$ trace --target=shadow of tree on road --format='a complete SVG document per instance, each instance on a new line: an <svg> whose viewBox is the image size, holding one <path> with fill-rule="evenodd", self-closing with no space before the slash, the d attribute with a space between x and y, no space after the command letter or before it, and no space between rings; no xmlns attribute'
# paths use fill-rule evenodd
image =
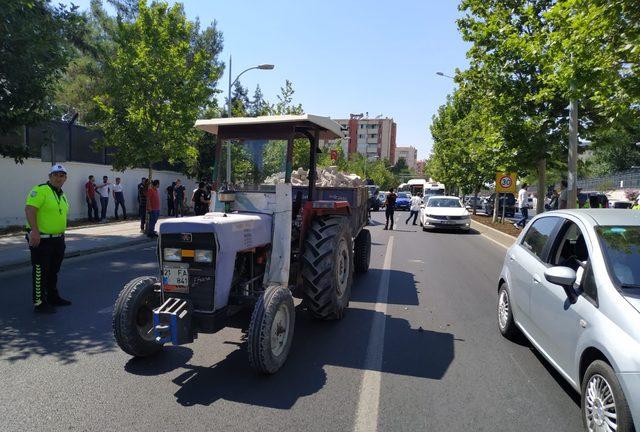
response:
<svg viewBox="0 0 640 432"><path fill-rule="evenodd" d="M126 282L142 273L154 274L158 265L148 263L153 261L155 254L153 248L138 252L135 262L110 258L109 262L102 262L100 257L83 260L65 261L59 276L59 286L61 294L74 302L70 307L57 307L57 313L50 315L33 314L31 302L31 279L29 271L3 276L0 291L4 301L0 303L0 361L14 362L27 360L33 356L51 356L63 364L70 364L76 362L79 355L95 355L114 350L117 346L112 333L111 322L113 306L120 291Z"/></svg>

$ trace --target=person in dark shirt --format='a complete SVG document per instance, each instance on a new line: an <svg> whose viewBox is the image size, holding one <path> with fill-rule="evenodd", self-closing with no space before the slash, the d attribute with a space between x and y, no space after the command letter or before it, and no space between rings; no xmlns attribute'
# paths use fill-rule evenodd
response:
<svg viewBox="0 0 640 432"><path fill-rule="evenodd" d="M174 212L176 217L180 217L184 216L185 198L185 187L181 183L181 179L176 179L175 186L173 190L174 196Z"/></svg>
<svg viewBox="0 0 640 432"><path fill-rule="evenodd" d="M394 213L396 200L397 196L394 192L394 188L390 188L389 192L387 195L385 202L385 211L386 221L384 230L388 229L393 230L394 220ZM390 222L390 227L389 225Z"/></svg>
<svg viewBox="0 0 640 432"><path fill-rule="evenodd" d="M147 209L146 211L147 203L147 191L149 187L149 183L147 179L143 177L140 184L138 184L138 194L139 212L141 231L143 234L145 231L145 227L146 217Z"/></svg>
<svg viewBox="0 0 640 432"><path fill-rule="evenodd" d="M167 200L168 216L175 216L174 199L174 189L176 182L171 182L173 183L166 188Z"/></svg>
<svg viewBox="0 0 640 432"><path fill-rule="evenodd" d="M211 193L205 187L205 183L200 181L198 188L194 194L193 198L194 206L194 211L196 215L205 215L208 211L211 197Z"/></svg>

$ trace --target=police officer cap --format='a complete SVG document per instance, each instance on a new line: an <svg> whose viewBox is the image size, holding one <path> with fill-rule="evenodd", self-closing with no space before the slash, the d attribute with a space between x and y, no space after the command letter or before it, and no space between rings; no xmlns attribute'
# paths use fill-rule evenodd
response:
<svg viewBox="0 0 640 432"><path fill-rule="evenodd" d="M66 174L67 172L66 168L62 165L60 164L56 164L51 166L50 174L56 173L58 172L62 172Z"/></svg>

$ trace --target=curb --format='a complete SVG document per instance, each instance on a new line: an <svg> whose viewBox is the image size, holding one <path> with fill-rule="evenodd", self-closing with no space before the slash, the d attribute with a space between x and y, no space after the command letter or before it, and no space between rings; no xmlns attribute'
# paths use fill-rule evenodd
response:
<svg viewBox="0 0 640 432"><path fill-rule="evenodd" d="M472 219L471 222L471 227L481 233L482 235L506 248L510 247L516 240L518 238L511 235L504 233L489 226L483 224Z"/></svg>
<svg viewBox="0 0 640 432"><path fill-rule="evenodd" d="M64 257L65 259L70 258L98 253L106 251L115 250L146 243L150 243L156 240L145 238L143 239L137 239L121 243L111 246L102 246L88 249L73 251L65 253ZM29 260L17 262L9 264L0 264L0 273L30 266L32 261Z"/></svg>

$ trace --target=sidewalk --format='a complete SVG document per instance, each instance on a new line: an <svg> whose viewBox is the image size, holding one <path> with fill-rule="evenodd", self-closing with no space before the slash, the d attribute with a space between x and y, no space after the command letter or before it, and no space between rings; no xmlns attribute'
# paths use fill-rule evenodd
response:
<svg viewBox="0 0 640 432"><path fill-rule="evenodd" d="M140 232L140 223L137 219L129 222L112 222L77 228L69 228L65 234L66 247L65 258L99 252L154 241ZM9 270L19 267L30 265L30 252L23 233L0 237L0 272Z"/></svg>

